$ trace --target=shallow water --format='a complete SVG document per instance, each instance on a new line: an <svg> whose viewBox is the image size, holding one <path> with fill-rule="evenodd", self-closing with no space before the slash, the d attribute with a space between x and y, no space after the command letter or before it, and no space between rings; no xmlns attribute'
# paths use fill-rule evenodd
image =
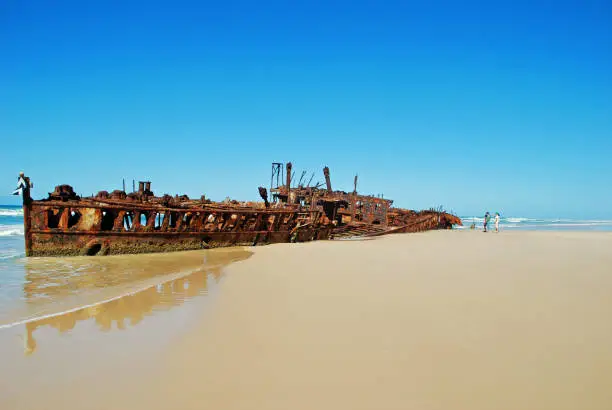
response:
<svg viewBox="0 0 612 410"><path fill-rule="evenodd" d="M249 253L239 249L227 250L182 252L168 254L134 255L103 257L47 258L24 258L14 261L13 278L4 295L0 312L0 328L10 326L15 323L56 314L80 307L98 304L125 295L140 292L151 287L180 278L196 272L219 272L220 267L236 259L245 258Z"/></svg>
<svg viewBox="0 0 612 410"><path fill-rule="evenodd" d="M221 276L222 268L232 262L245 259L250 256L250 252L239 248L157 254L93 257L53 258L14 258L3 262L5 269L2 280L0 303L0 332L25 327L24 353L29 354L35 351L37 344L33 333L39 328L49 326L63 332L71 330L80 322L93 321L100 330L122 329L140 323L144 317L182 304L190 298L207 293L210 281L217 281Z"/></svg>

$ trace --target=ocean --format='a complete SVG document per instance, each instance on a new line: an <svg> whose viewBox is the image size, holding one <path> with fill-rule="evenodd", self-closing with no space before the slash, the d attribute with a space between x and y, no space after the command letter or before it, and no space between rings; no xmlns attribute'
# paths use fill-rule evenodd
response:
<svg viewBox="0 0 612 410"><path fill-rule="evenodd" d="M166 290L184 286L189 281L200 284L204 282L216 265L224 265L229 261L246 257L245 251L196 252L167 254L102 257L46 258L25 258L23 231L23 213L21 207L0 205L0 329L56 315L62 312L75 311L85 306L99 305L116 299L127 294L135 294L158 286L158 291L151 290L161 305L170 300L173 305L184 297L173 290L161 298L159 284L164 284ZM501 230L612 230L612 220L543 219L503 216L501 220ZM468 229L474 222L477 229L482 229L482 217L467 216L462 218L464 226L459 229ZM207 291L204 285L202 292ZM183 282L176 282L178 278Z"/></svg>
<svg viewBox="0 0 612 410"><path fill-rule="evenodd" d="M529 230L546 231L555 230L564 231L568 230L577 231L612 231L612 220L585 220L565 218L548 218L506 217L500 217L500 230ZM455 227L461 229L469 229L471 224L474 223L478 229L482 229L484 220L483 216L478 217L474 216L462 216L463 226ZM493 222L494 214L491 218L490 226L493 227Z"/></svg>
<svg viewBox="0 0 612 410"><path fill-rule="evenodd" d="M0 205L0 260L9 259L22 256L24 255L23 230L23 211L21 207Z"/></svg>

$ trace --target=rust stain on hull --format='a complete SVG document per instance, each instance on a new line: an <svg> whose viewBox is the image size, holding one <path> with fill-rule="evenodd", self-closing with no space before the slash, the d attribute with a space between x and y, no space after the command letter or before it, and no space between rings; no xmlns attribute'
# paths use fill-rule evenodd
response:
<svg viewBox="0 0 612 410"><path fill-rule="evenodd" d="M353 192L332 191L329 167L324 168L325 186L318 184L314 186L300 184L305 173L296 185L293 181L292 164L287 162L285 179L283 164L273 163L269 196L266 188L259 187L259 193L264 202L210 201L204 197L194 200L186 196L154 196L149 180L139 182L138 190L132 193L116 190L112 192L102 191L92 197L78 197L70 185L60 185L44 200L33 200L30 195L31 181L22 174L19 181L22 186L26 256L62 256L128 254L202 249L233 246L252 246L288 242L302 242L356 236L375 236L384 234L448 228L461 223L460 219L448 213L432 210L419 212L391 207L393 201L379 196L357 194L357 176Z"/></svg>

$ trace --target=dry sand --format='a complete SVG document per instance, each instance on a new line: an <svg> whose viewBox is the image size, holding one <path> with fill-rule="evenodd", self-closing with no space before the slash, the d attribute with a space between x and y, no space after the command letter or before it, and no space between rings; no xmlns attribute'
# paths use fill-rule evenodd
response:
<svg viewBox="0 0 612 410"><path fill-rule="evenodd" d="M612 401L612 233L543 232L504 232L499 234L475 232L433 232L421 234L396 235L368 241L325 242L259 247L251 258L231 265L205 306L199 301L166 311L124 331L102 333L86 328L61 339L43 335L46 353L8 360L10 366L1 368L0 396L6 399L4 409L60 408L65 409L426 409L611 409ZM34 375L25 383L24 375Z"/></svg>

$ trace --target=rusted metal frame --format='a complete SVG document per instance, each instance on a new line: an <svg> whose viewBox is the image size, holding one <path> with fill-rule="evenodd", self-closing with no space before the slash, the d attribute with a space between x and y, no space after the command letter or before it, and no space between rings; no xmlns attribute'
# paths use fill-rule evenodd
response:
<svg viewBox="0 0 612 410"><path fill-rule="evenodd" d="M255 213L251 219L248 226L250 231L255 231L260 230L259 228L261 224L261 220L260 213Z"/></svg>
<svg viewBox="0 0 612 410"><path fill-rule="evenodd" d="M216 225L216 214L212 212L203 212L202 217L201 230L208 231L212 231L213 229ZM212 221L208 219L213 218Z"/></svg>
<svg viewBox="0 0 612 410"><path fill-rule="evenodd" d="M188 229L185 230L188 231L193 230L198 232L201 228L203 220L203 213L201 212L195 212L190 219Z"/></svg>
<svg viewBox="0 0 612 410"><path fill-rule="evenodd" d="M244 214L242 215L238 215L237 220L233 229L233 231L238 231L242 230L242 232L248 232L248 230L243 230L243 228L249 218L245 215Z"/></svg>
<svg viewBox="0 0 612 410"><path fill-rule="evenodd" d="M202 212L196 212L192 217L191 221L190 222L190 227L197 231L198 230L199 230L202 224L202 220L203 214Z"/></svg>
<svg viewBox="0 0 612 410"><path fill-rule="evenodd" d="M134 213L134 217L132 223L132 229L134 229L136 231L142 229L141 218L142 212L139 210L135 210Z"/></svg>
<svg viewBox="0 0 612 410"><path fill-rule="evenodd" d="M169 231L178 231L177 226L178 228L178 220L175 216L179 213L176 211L171 210L167 212L165 212L164 222L167 218L167 224L166 229ZM172 224L174 221L174 227Z"/></svg>
<svg viewBox="0 0 612 410"><path fill-rule="evenodd" d="M177 208L163 207L145 206L129 203L125 203L122 205L107 204L109 205L75 203L54 201L54 202L47 202L33 201L33 208L51 209L64 208L77 208L112 209L134 210L163 212L167 211L178 212L223 212L246 213L258 212L263 211L271 213L292 213L296 211L293 209L276 209L254 208L248 208L244 209L238 208L219 208L213 207L191 208Z"/></svg>
<svg viewBox="0 0 612 410"><path fill-rule="evenodd" d="M62 228L66 229L68 226L69 208L65 208L61 210L61 214L59 220L59 227Z"/></svg>
<svg viewBox="0 0 612 410"><path fill-rule="evenodd" d="M286 165L287 174L286 175L286 190L287 200L288 204L290 200L289 194L290 195L291 188L290 188L292 177L291 172L292 168L292 164L293 163L289 162Z"/></svg>
<svg viewBox="0 0 612 410"><path fill-rule="evenodd" d="M279 216L278 220L279 219L276 230L280 231L291 225L290 224L289 222L286 218L286 216L282 215L284 216Z"/></svg>
<svg viewBox="0 0 612 410"><path fill-rule="evenodd" d="M299 217L299 213L292 213L294 214L287 215L287 216L283 218L283 222L284 222L283 226L289 228L296 224Z"/></svg>
<svg viewBox="0 0 612 410"><path fill-rule="evenodd" d="M42 221L43 219L43 225L46 227L50 226L49 225L49 215L48 210L44 209L46 210L41 210L40 212L43 216ZM25 212L24 214L24 223L26 219L25 216ZM30 220L29 214L27 220Z"/></svg>
<svg viewBox="0 0 612 410"><path fill-rule="evenodd" d="M149 231L155 231L156 217L157 219L158 213L158 212L150 210L147 210L148 214L147 221L146 230Z"/></svg>
<svg viewBox="0 0 612 410"><path fill-rule="evenodd" d="M279 228L281 220L281 215L273 215L274 217L274 219L272 223L269 227L269 231L274 232L279 231Z"/></svg>
<svg viewBox="0 0 612 410"><path fill-rule="evenodd" d="M184 218L186 214L187 216L187 212L177 212L177 218L175 226L173 229L180 232L183 228Z"/></svg>
<svg viewBox="0 0 612 410"><path fill-rule="evenodd" d="M124 210L120 210L116 213L113 226L113 230L117 230L117 231L121 230L125 230L124 223L124 217L126 213L126 211Z"/></svg>
<svg viewBox="0 0 612 410"><path fill-rule="evenodd" d="M187 211L180 214L179 215L179 221L177 224L177 230L180 232L188 231L191 230L191 226L194 218L195 217L195 213Z"/></svg>
<svg viewBox="0 0 612 410"><path fill-rule="evenodd" d="M233 213L229 212L224 212L222 213L223 219L223 223L219 230L222 232L226 232L230 226L232 222L233 222L231 216L232 218ZM232 227L233 229L233 224Z"/></svg>
<svg viewBox="0 0 612 410"><path fill-rule="evenodd" d="M262 213L258 213L257 216L254 229L256 231L260 231L263 225L263 221L266 221L266 229L267 227L267 220L264 218L268 215L266 215Z"/></svg>
<svg viewBox="0 0 612 410"><path fill-rule="evenodd" d="M332 193L332 188L330 176L330 172L328 167L326 165L323 170L324 176L325 178L327 191L330 193Z"/></svg>
<svg viewBox="0 0 612 410"><path fill-rule="evenodd" d="M179 232L171 231L159 232L161 231L151 232L116 231L77 231L67 230L63 231L55 230L31 230L31 234L48 235L66 235L103 236L111 236L115 235L124 236L149 236L153 237L162 236L179 236L183 235L188 236L195 236L215 234L221 236L228 234L232 235L249 233L250 234L260 234L272 232L273 233L288 233L290 230L264 231L247 231L249 232L240 231L236 232L232 231L198 231L200 232L187 231Z"/></svg>
<svg viewBox="0 0 612 410"><path fill-rule="evenodd" d="M163 218L161 222L160 231L168 231L169 221L170 221L169 214L171 211L169 210L167 210L163 212Z"/></svg>
<svg viewBox="0 0 612 410"><path fill-rule="evenodd" d="M135 212L134 210L126 210L123 220L123 224L126 229L129 230L133 229L134 224Z"/></svg>
<svg viewBox="0 0 612 410"><path fill-rule="evenodd" d="M265 215L264 216L264 224L267 232L272 232L274 229L274 223L275 223L277 219L277 215L271 214L267 214ZM272 218L272 222L270 222L270 218Z"/></svg>
<svg viewBox="0 0 612 410"><path fill-rule="evenodd" d="M352 224L355 222L356 208L357 199L356 198L356 193L353 194L352 199L350 207L351 208L350 211L351 219L350 223Z"/></svg>
<svg viewBox="0 0 612 410"><path fill-rule="evenodd" d="M224 213L220 212L218 212L214 214L214 219L213 232L222 232L223 229L222 229L226 222L226 219Z"/></svg>
<svg viewBox="0 0 612 410"><path fill-rule="evenodd" d="M246 217L244 214L236 214L237 217L235 221L234 225L232 229L233 231L237 231L241 230L243 225L247 218Z"/></svg>
<svg viewBox="0 0 612 410"><path fill-rule="evenodd" d="M238 220L238 214L231 212L230 212L223 214L227 217L223 226L222 228L222 232L233 231L235 227ZM234 219L233 216L237 216Z"/></svg>
<svg viewBox="0 0 612 410"><path fill-rule="evenodd" d="M236 224L238 220L238 214L232 212L228 212L228 213L224 215L228 216L223 227L222 231L225 232L229 231L229 232L233 231ZM234 220L233 216L237 216Z"/></svg>
<svg viewBox="0 0 612 410"><path fill-rule="evenodd" d="M251 215L239 215L239 220L236 229L245 232L250 232L250 227L255 225L253 225L252 221L256 218L254 214L249 214Z"/></svg>

